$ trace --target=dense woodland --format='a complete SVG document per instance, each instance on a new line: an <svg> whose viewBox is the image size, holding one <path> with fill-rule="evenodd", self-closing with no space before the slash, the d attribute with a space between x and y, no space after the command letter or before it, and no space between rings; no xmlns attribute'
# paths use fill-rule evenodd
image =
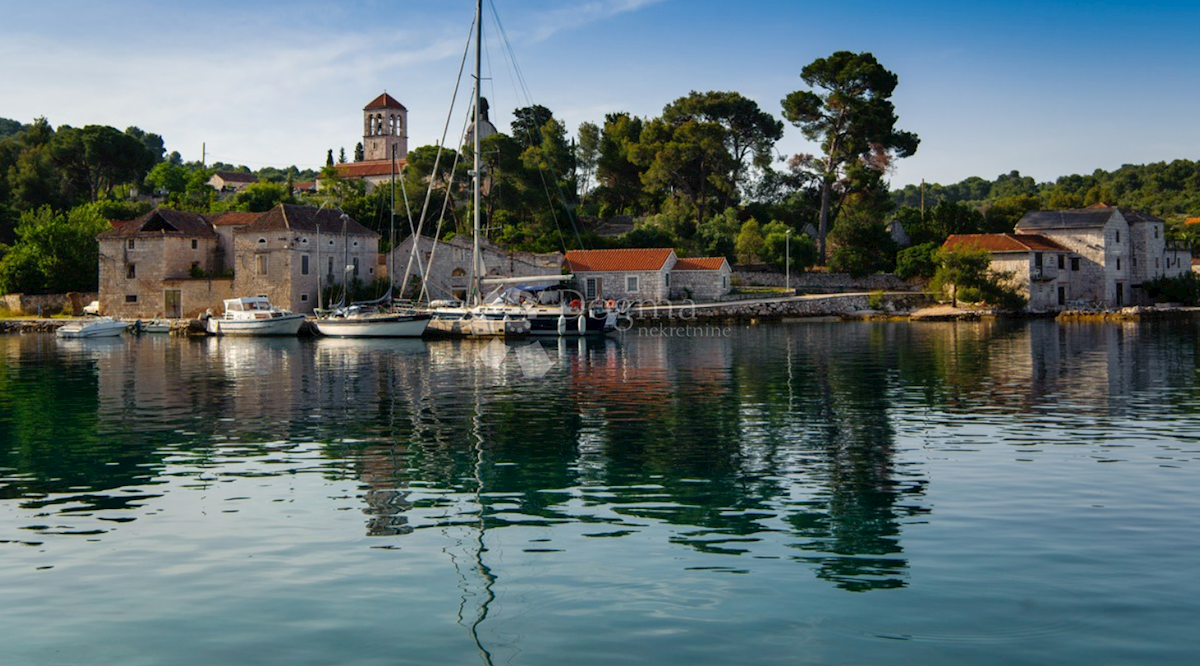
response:
<svg viewBox="0 0 1200 666"><path fill-rule="evenodd" d="M618 111L570 130L542 105L516 109L511 128L482 141L487 180L481 212L487 237L514 250L559 251L581 247L674 247L683 256L724 255L734 263L782 266L788 256L795 271L816 267L859 274L893 270L905 277L932 276L934 251L950 233L1008 232L1027 210L1082 207L1097 202L1131 207L1164 217L1174 238L1200 241L1185 230L1184 218L1200 214L1200 162L1181 160L1061 177L1052 183L1039 183L1014 171L991 180L973 177L958 183L888 188L891 165L918 150L918 136L900 129L890 98L899 80L868 53L839 52L812 62L800 72L808 88L782 98L778 115L735 92L692 92L667 105L659 116L647 119ZM366 193L361 182L339 180L334 169L335 149L328 149L322 173L281 167L252 171L241 165L185 163L158 135L132 126L123 131L108 126L54 127L43 117L26 124L0 117L0 292L52 293L95 288L96 250L95 236L116 220L131 219L158 205L199 212L265 211L281 201L339 206L391 242L392 199L389 187ZM395 200L396 241L420 224L426 234L470 234L469 157L424 145L410 151ZM225 199L205 183L217 170L253 173L260 182ZM821 147L818 154L776 157L786 120ZM916 247L898 249L885 229L890 221L900 220ZM317 194L293 194L294 185L320 177L324 186ZM345 147L338 147L336 160L347 161ZM349 159L362 159L361 143Z"/></svg>

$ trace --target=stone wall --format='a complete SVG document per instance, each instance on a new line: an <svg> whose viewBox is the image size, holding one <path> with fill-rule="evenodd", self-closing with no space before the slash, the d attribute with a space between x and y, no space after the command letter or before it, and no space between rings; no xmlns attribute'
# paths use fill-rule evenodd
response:
<svg viewBox="0 0 1200 666"><path fill-rule="evenodd" d="M7 294L2 297L0 304L13 315L39 316L39 308L41 316L48 316L61 313L78 316L82 314L84 306L99 298L96 292L73 292L65 294L36 295L18 294ZM71 311L67 311L69 303Z"/></svg>
<svg viewBox="0 0 1200 666"><path fill-rule="evenodd" d="M854 291L916 291L920 288L889 274L879 274L856 278L844 273L802 272L793 272L790 277L791 287L801 293L832 293ZM763 286L782 287L786 286L787 276L783 273L764 271L737 270L733 273L735 286Z"/></svg>

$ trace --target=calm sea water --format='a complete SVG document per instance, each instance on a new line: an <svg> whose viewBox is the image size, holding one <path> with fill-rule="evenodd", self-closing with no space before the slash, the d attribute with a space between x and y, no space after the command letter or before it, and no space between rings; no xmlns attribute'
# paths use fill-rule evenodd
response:
<svg viewBox="0 0 1200 666"><path fill-rule="evenodd" d="M1035 323L814 323L681 331L642 329L611 340L489 345L467 342L137 338L62 342L49 335L0 336L0 660L5 665L420 664L1193 664L1200 655L1194 624L1200 613L1200 337L1197 322L1066 325Z"/></svg>

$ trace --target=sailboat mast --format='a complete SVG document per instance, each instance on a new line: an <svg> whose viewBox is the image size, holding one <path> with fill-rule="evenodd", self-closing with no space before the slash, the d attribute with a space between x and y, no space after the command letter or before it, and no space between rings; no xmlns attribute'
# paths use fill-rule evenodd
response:
<svg viewBox="0 0 1200 666"><path fill-rule="evenodd" d="M477 0L475 46L475 83L473 137L473 165L474 173L473 196L473 250L474 298L476 303L482 300L482 263L480 249L481 217L480 213L481 199L481 158L480 137L481 69L482 13L483 4L482 0Z"/></svg>
<svg viewBox="0 0 1200 666"><path fill-rule="evenodd" d="M391 304L394 288L394 270L393 266L395 238L394 226L395 208L396 160L397 145L394 142L391 146L391 196L389 230L388 257L387 270L389 288L387 301Z"/></svg>

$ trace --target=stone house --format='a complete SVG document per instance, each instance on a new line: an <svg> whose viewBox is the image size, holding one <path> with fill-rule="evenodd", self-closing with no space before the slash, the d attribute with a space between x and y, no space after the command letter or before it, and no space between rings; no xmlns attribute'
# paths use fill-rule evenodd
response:
<svg viewBox="0 0 1200 666"><path fill-rule="evenodd" d="M99 248L99 299L102 313L126 318L179 317L196 315L229 296L229 285L196 278L212 275L217 265L219 238L210 221L200 214L158 208L134 220L117 225L97 237Z"/></svg>
<svg viewBox="0 0 1200 666"><path fill-rule="evenodd" d="M703 258L678 258L671 272L671 294L674 299L686 298L701 302L717 301L730 292L732 269L726 257L705 257Z"/></svg>
<svg viewBox="0 0 1200 666"><path fill-rule="evenodd" d="M249 173L222 171L217 171L210 178L207 184L215 189L218 193L227 194L240 192L250 185L257 182L257 177Z"/></svg>
<svg viewBox="0 0 1200 666"><path fill-rule="evenodd" d="M1097 204L1083 209L1052 211L1030 211L1016 225L1017 233L1040 234L1075 252L1079 259L1079 270L1072 270L1070 291L1078 295L1071 299L1102 307L1122 307L1128 305L1147 304L1151 301L1143 286L1145 282L1161 277L1174 277L1190 270L1190 250L1166 243L1164 221L1154 216L1129 209Z"/></svg>
<svg viewBox="0 0 1200 666"><path fill-rule="evenodd" d="M595 298L661 302L674 298L690 298L698 300L717 300L729 292L731 287L731 268L724 257L678 258L673 249L667 248L645 249L573 250L566 253L566 269L576 277L577 289L589 299Z"/></svg>
<svg viewBox="0 0 1200 666"><path fill-rule="evenodd" d="M281 203L249 224L233 227L233 291L237 296L264 295L274 304L296 312L311 313L318 304L319 288L358 280L368 284L381 277L377 270L380 235L337 210Z"/></svg>
<svg viewBox="0 0 1200 666"><path fill-rule="evenodd" d="M473 241L469 236L458 236L442 242L426 236L411 236L398 244L388 260L388 264L395 273L392 283L399 288L407 273L409 282L424 280L429 299L465 299L469 291L472 275ZM533 277L561 275L563 266L563 255L559 253L535 253L508 251L487 240L481 240L480 246L485 277ZM407 296L414 296L411 290L400 290Z"/></svg>
<svg viewBox="0 0 1200 666"><path fill-rule="evenodd" d="M571 250L565 254L566 270L575 276L576 287L588 299L622 299L651 302L667 301L671 294L671 272L678 260L674 250L669 248L640 249Z"/></svg>
<svg viewBox="0 0 1200 666"><path fill-rule="evenodd" d="M1084 290L1081 280L1071 278L1082 270L1081 257L1075 252L1047 237L1035 234L997 234L958 234L949 236L942 247L948 249L975 248L987 250L992 256L990 270L1009 275L1007 283L1028 299L1027 309L1032 312L1045 312L1063 310L1069 302L1080 299Z"/></svg>

